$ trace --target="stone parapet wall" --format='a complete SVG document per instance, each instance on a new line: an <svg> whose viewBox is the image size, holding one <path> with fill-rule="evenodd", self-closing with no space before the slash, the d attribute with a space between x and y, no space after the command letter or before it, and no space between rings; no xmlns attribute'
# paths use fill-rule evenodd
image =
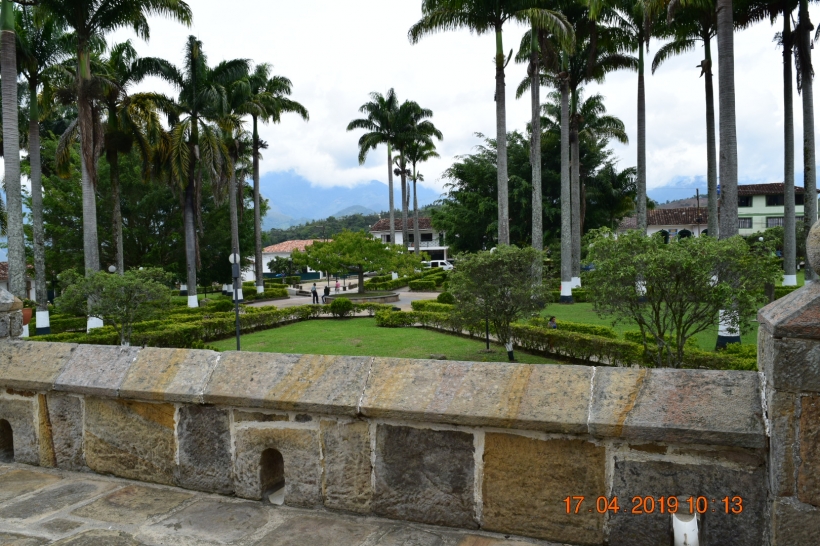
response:
<svg viewBox="0 0 820 546"><path fill-rule="evenodd" d="M0 347L0 456L3 420L12 428L14 458L17 462L93 472L260 500L275 465L284 465L284 503L471 529L477 528L574 544L669 545L671 515L660 513L660 497L696 495L709 499L702 521L706 544L759 544L766 531L766 436L758 375L752 372L637 369L433 361L381 358L136 348L2 341ZM654 513L632 514L635 497L653 497ZM742 496L743 513L725 514L721 498ZM597 497L617 498L620 510L597 513ZM565 497L585 496L577 514L574 499L567 514Z"/></svg>

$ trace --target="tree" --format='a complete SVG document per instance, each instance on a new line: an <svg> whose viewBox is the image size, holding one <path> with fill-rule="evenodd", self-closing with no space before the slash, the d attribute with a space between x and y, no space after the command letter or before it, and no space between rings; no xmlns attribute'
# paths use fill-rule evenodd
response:
<svg viewBox="0 0 820 546"><path fill-rule="evenodd" d="M716 31L718 47L719 97L719 144L720 156L718 168L721 189L720 204L719 238L727 239L738 234L738 203L737 186L738 180L736 118L735 106L733 22L732 0L716 0Z"/></svg>
<svg viewBox="0 0 820 546"><path fill-rule="evenodd" d="M563 14L546 8L547 2L536 0L523 1L505 0L478 0L467 2L463 0L422 0L422 18L409 30L408 35L412 43L417 43L421 37L437 32L465 28L477 34L494 33L496 40L495 62L496 82L495 86L497 159L498 169L498 244L510 244L508 177L506 146L506 121L505 68L513 52L505 56L502 36L503 24L511 20L526 23L538 29L544 29L566 43L572 42L573 31Z"/></svg>
<svg viewBox="0 0 820 546"><path fill-rule="evenodd" d="M359 111L368 117L354 120L348 124L347 131L362 129L367 131L358 141L359 150L358 159L360 165L364 164L369 151L375 149L378 145L383 144L387 146L388 168L389 203L390 235L390 242L395 244L395 215L393 181L393 169L392 148L395 137L394 119L398 108L398 99L392 87L384 96L376 92L370 93L371 100L360 107Z"/></svg>
<svg viewBox="0 0 820 546"><path fill-rule="evenodd" d="M531 247L519 248L507 245L500 245L493 250L459 256L458 267L451 273L449 290L456 299L455 312L465 323L475 324L487 321L498 341L505 345L510 361L514 361L511 324L542 309L549 296L548 288L533 274L532 263L542 260L542 253Z"/></svg>
<svg viewBox="0 0 820 546"><path fill-rule="evenodd" d="M425 180L423 176L417 169L418 164L422 163L430 159L440 157L436 150L435 145L429 137L422 137L410 144L407 149L406 156L412 167L410 178L413 184L413 198L414 202L413 206L414 222L414 253L419 256L420 250L419 209L418 210L417 187L417 182Z"/></svg>
<svg viewBox="0 0 820 546"><path fill-rule="evenodd" d="M88 276L99 270L99 252L97 234L95 194L97 179L97 159L103 144L101 130L93 104L96 90L92 82L91 55L94 42L113 30L130 26L143 40L150 37L148 15L169 16L187 25L191 23L191 12L188 4L181 0L122 0L115 2L107 0L97 0L78 2L70 0L38 0L38 4L51 13L55 19L65 22L74 32L77 64L76 77L78 124L80 134L84 197L83 220L85 271Z"/></svg>
<svg viewBox="0 0 820 546"><path fill-rule="evenodd" d="M818 209L815 140L813 100L813 77L814 73L811 57L812 42L811 37L812 24L810 20L808 9L808 0L800 0L798 23L796 30L796 38L795 59L797 63L798 89L802 96L803 130L804 188L806 197L804 206L805 233L800 237L804 238L808 236L808 232L818 219ZM805 272L806 280L818 280L818 274L808 263Z"/></svg>
<svg viewBox="0 0 820 546"><path fill-rule="evenodd" d="M637 230L614 237L609 230L602 230L593 236L589 246L588 261L596 266L590 273L588 286L595 311L601 316L613 316L619 321L637 324L643 337L645 347L654 358L656 367L678 367L682 365L687 341L694 335L713 328L722 309L734 309L733 313L722 317L731 321L727 326L734 332L747 325L765 302L764 285L775 281L779 272L778 262L765 252L752 252L741 237L718 240L712 237L687 237L667 245L660 236L646 237Z"/></svg>
<svg viewBox="0 0 820 546"><path fill-rule="evenodd" d="M358 293L364 294L364 273L368 271L392 270L401 273L408 273L421 266L421 257L408 252L405 246L391 244L385 244L363 231L355 232L345 230L329 242L317 241L307 247L304 252L294 251L291 256L295 266L307 266L315 270L333 273L350 271L358 276Z"/></svg>
<svg viewBox="0 0 820 546"><path fill-rule="evenodd" d="M59 278L64 288L60 296L55 301L57 308L62 312L73 314L83 314L87 311L93 316L101 318L105 324L113 326L119 335L121 346L129 346L133 324L151 319L158 316L170 307L169 276L160 269L145 269L143 270L130 270L120 275L100 271L89 277L83 277L74 270L69 270L61 274Z"/></svg>
<svg viewBox="0 0 820 546"><path fill-rule="evenodd" d="M277 256L270 260L267 265L270 272L277 274L281 274L285 276L291 276L293 269L293 264L292 260L284 257Z"/></svg>

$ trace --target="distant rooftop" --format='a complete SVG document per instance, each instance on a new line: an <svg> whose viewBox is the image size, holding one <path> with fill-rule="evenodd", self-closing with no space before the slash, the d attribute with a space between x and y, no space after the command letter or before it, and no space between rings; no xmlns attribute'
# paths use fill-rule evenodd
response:
<svg viewBox="0 0 820 546"><path fill-rule="evenodd" d="M699 224L706 225L708 221L708 211L704 206L699 209L692 207L685 207L681 208L677 208L655 209L647 211L647 225L654 226L695 225ZM637 220L634 216L623 219L618 228L620 230L637 229Z"/></svg>
<svg viewBox="0 0 820 546"><path fill-rule="evenodd" d="M755 195L780 195L785 193L785 183L768 183L766 184L752 184L738 185L738 195L744 196ZM795 185L795 193L800 194L804 193L804 187Z"/></svg>
<svg viewBox="0 0 820 546"><path fill-rule="evenodd" d="M263 248L263 253L278 253L291 252L295 250L304 251L306 247L311 245L318 240L316 239L309 240L296 240L286 241Z"/></svg>
<svg viewBox="0 0 820 546"><path fill-rule="evenodd" d="M382 218L370 228L370 232L389 231L390 225L389 218ZM419 229L428 230L433 229L430 218L423 218L419 218ZM399 218L395 218L394 225L396 231L402 230L402 220ZM408 229L415 229L415 225L414 218L408 218Z"/></svg>

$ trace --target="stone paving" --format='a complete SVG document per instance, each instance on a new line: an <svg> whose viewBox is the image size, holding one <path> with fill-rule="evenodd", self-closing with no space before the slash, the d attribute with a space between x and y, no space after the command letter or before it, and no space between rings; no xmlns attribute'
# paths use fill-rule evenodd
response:
<svg viewBox="0 0 820 546"><path fill-rule="evenodd" d="M399 294L400 300L391 305L407 311L411 310L411 302L418 300L435 300L441 292L415 292L411 291L406 287L395 290ZM284 300L275 300L248 304L248 306L255 307L274 306L280 308L311 304L312 297L308 296L299 296L293 295L289 298ZM320 299L323 286L320 286ZM339 295L345 295L343 292Z"/></svg>
<svg viewBox="0 0 820 546"><path fill-rule="evenodd" d="M194 545L358 546L558 546L553 543L472 531L466 531L316 510L297 509L103 476L96 474L62 471L18 464L0 464L0 545L33 546L48 544L71 546L125 546Z"/></svg>

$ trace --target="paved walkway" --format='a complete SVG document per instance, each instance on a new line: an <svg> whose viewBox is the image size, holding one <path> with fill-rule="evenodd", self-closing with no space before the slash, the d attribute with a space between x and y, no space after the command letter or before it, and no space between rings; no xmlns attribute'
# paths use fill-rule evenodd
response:
<svg viewBox="0 0 820 546"><path fill-rule="evenodd" d="M199 546L235 545L298 546L554 546L548 543L479 532L470 532L370 517L359 517L316 510L303 510L90 474L55 470L16 464L0 464L0 545L31 546L50 544L77 546Z"/></svg>
<svg viewBox="0 0 820 546"><path fill-rule="evenodd" d="M434 300L439 294L439 292L412 292L406 287L395 290L399 293L400 300L392 305L403 310L411 310L411 302L418 300ZM290 298L282 300L277 300L247 304L249 306L255 307L274 306L279 308L311 304L311 296L291 296ZM321 299L321 291L323 287L318 285ZM346 292L340 292L340 295L344 296ZM332 289L330 294L334 295Z"/></svg>

